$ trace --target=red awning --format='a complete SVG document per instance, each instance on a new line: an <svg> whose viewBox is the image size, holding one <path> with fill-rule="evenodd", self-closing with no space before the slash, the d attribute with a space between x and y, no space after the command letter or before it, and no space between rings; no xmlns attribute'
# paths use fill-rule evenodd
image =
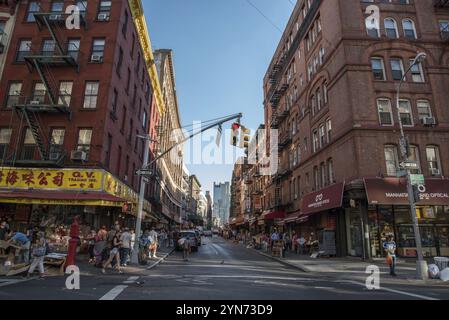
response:
<svg viewBox="0 0 449 320"><path fill-rule="evenodd" d="M368 200L368 203L374 205L380 204L381 205L408 205L407 183L405 179L393 178L387 178L383 179L377 178L367 178L365 181L365 187ZM449 205L449 179L425 179L425 192L421 194L421 200L417 205Z"/></svg>
<svg viewBox="0 0 449 320"><path fill-rule="evenodd" d="M21 191L22 192L0 192L0 199L11 199L15 198L32 199L57 200L94 200L92 201L98 200L114 202L127 202L127 200L115 196L107 193L101 192L88 192L84 193L80 192L64 192L34 191L25 192Z"/></svg>
<svg viewBox="0 0 449 320"><path fill-rule="evenodd" d="M340 183L331 186L325 189L307 195L303 198L301 210L302 213L301 216L307 215L332 209L342 207L344 189L345 183Z"/></svg>
<svg viewBox="0 0 449 320"><path fill-rule="evenodd" d="M284 221L286 224L291 223L297 222L295 221L299 219L300 213L294 213L296 214L291 214L287 215L285 219L284 220Z"/></svg>
<svg viewBox="0 0 449 320"><path fill-rule="evenodd" d="M286 215L285 211L274 211L269 213L268 213L263 216L264 220L270 220L281 219L285 219Z"/></svg>

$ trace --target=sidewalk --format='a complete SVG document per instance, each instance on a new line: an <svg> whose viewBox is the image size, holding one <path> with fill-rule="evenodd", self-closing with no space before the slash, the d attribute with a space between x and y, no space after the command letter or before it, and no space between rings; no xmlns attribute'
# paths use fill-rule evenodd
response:
<svg viewBox="0 0 449 320"><path fill-rule="evenodd" d="M440 280L435 280L429 279L424 281L416 279L416 260L412 259L398 259L396 271L399 277L391 277L389 273L389 268L384 259L380 258L372 261L362 261L361 258L354 258L350 257L344 258L329 258L323 257L315 259L311 258L307 255L300 255L293 253L287 253L285 258L273 257L270 252L263 252L250 247L245 247L249 250L253 250L266 257L282 264L299 270L306 273L314 274L347 280L356 280L364 283L369 275L366 272L368 266L377 266L380 270L382 279L388 279L388 283L439 285L445 286L449 286L449 282L444 282ZM239 246L244 246L241 242Z"/></svg>
<svg viewBox="0 0 449 320"><path fill-rule="evenodd" d="M159 248L156 255L158 257L155 259L149 259L147 265L129 265L123 268L124 274L133 274L137 275L142 274L155 267L162 262L169 256L172 254L175 249L173 246L168 248ZM97 268L94 266L88 263L88 256L78 256L76 260L76 265L80 268L80 272L82 276L89 276L102 275L101 268ZM107 269L106 275L120 275L116 270Z"/></svg>

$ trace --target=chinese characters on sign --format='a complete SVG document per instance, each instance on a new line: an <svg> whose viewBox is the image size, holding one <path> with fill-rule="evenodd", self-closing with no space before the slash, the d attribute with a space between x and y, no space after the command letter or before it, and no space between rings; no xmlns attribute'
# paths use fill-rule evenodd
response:
<svg viewBox="0 0 449 320"><path fill-rule="evenodd" d="M26 169L4 168L0 170L0 188L21 189L72 190L101 191L102 187L103 171L99 170L60 170L38 169Z"/></svg>

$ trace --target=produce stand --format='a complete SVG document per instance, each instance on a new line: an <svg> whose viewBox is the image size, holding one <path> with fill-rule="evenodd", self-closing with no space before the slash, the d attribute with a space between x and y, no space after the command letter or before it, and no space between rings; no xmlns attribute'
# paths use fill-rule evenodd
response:
<svg viewBox="0 0 449 320"><path fill-rule="evenodd" d="M44 265L49 266L60 268L59 269L60 274L64 274L64 270L67 258L67 254L52 253L47 255L46 255L44 259Z"/></svg>
<svg viewBox="0 0 449 320"><path fill-rule="evenodd" d="M0 276L14 276L22 273L27 271L30 265L29 263L16 263L16 258L23 249L22 247L9 243L5 241L0 241L0 249L6 250L10 249L9 255L4 255L0 256Z"/></svg>

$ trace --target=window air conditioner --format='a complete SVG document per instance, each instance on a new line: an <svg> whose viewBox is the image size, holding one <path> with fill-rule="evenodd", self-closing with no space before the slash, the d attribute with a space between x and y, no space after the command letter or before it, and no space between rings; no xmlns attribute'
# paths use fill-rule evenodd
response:
<svg viewBox="0 0 449 320"><path fill-rule="evenodd" d="M87 159L87 153L84 151L73 150L71 154L71 160L76 161L86 161Z"/></svg>
<svg viewBox="0 0 449 320"><path fill-rule="evenodd" d="M101 55L92 55L91 58L91 62L100 63L103 61L103 56Z"/></svg>
<svg viewBox="0 0 449 320"><path fill-rule="evenodd" d="M426 117L422 119L422 124L425 126L432 126L436 125L436 119L433 117Z"/></svg>

